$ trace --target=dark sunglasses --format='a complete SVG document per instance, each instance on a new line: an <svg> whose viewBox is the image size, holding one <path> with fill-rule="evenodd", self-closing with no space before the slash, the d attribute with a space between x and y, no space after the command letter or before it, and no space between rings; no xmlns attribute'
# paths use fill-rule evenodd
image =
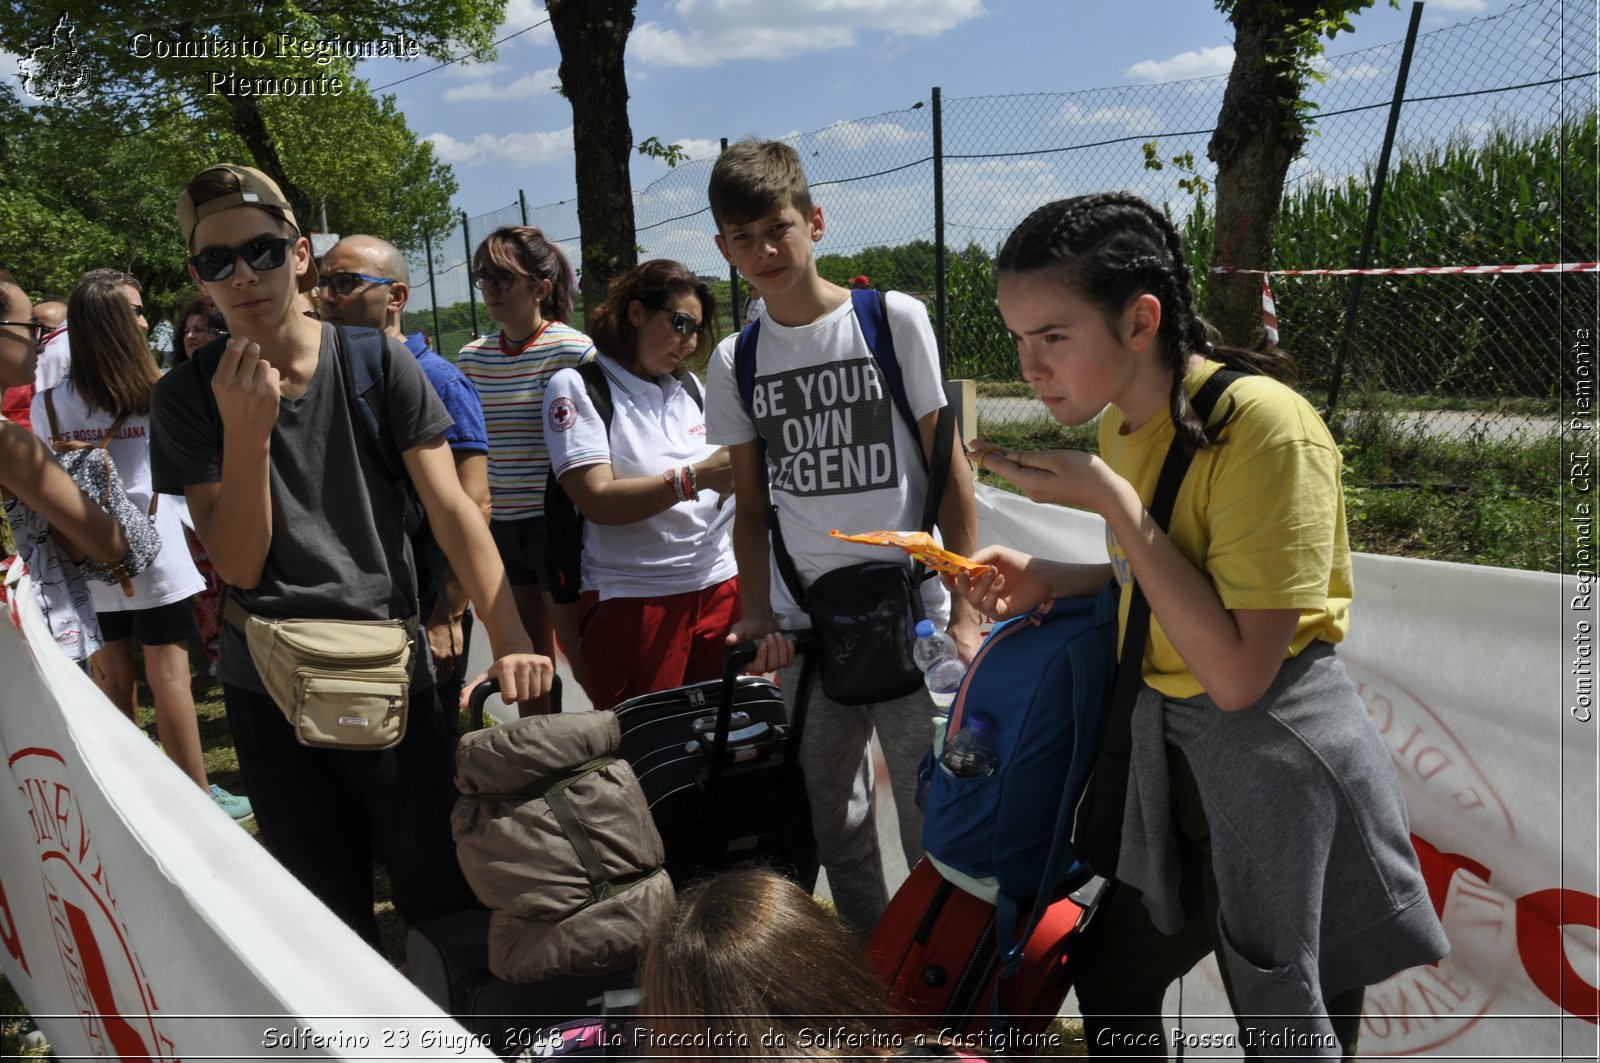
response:
<svg viewBox="0 0 1600 1063"><path fill-rule="evenodd" d="M340 271L321 278L317 281L317 287L330 289L340 296L351 294L356 288L364 283L383 285L397 283L396 279L379 277L357 272Z"/></svg>
<svg viewBox="0 0 1600 1063"><path fill-rule="evenodd" d="M496 290L504 291L511 289L519 281L523 279L522 275L499 270L474 270L469 273L469 280L472 285L480 290L486 290L492 285Z"/></svg>
<svg viewBox="0 0 1600 1063"><path fill-rule="evenodd" d="M10 325L28 329L31 342L36 345L42 336L48 329L44 323L37 320L27 321L0 321L0 326Z"/></svg>
<svg viewBox="0 0 1600 1063"><path fill-rule="evenodd" d="M674 310L665 312L669 315L669 324L674 331L687 338L697 338L708 326L697 322L689 315L681 311Z"/></svg>
<svg viewBox="0 0 1600 1063"><path fill-rule="evenodd" d="M243 259L252 270L258 272L280 268L286 262L288 247L295 241L282 237L260 237L239 248L220 247L206 249L188 259L201 280L211 282L225 280L233 274L237 260Z"/></svg>

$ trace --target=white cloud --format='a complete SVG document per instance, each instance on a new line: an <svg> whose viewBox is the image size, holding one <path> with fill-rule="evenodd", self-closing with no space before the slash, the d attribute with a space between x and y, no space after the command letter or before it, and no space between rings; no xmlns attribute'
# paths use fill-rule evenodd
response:
<svg viewBox="0 0 1600 1063"><path fill-rule="evenodd" d="M450 88L443 93L442 99L446 102L529 99L539 95L549 94L560 83L557 68L549 68L526 74L504 83L492 80L502 63L476 69L479 73L472 75L469 83Z"/></svg>
<svg viewBox="0 0 1600 1063"><path fill-rule="evenodd" d="M629 57L651 65L706 67L737 59L781 58L803 53L855 47L861 34L885 34L895 38L937 36L986 13L982 0L785 0L781 20L774 20L772 7L749 0L679 0L669 7L681 26L652 21L636 25L627 44Z"/></svg>
<svg viewBox="0 0 1600 1063"><path fill-rule="evenodd" d="M422 138L433 144L436 155L444 162L476 166L490 161L519 166L533 165L561 159L571 154L572 146L572 130L570 126L562 130L527 133L513 133L502 136L480 134L468 141L460 141L446 133L437 132Z"/></svg>
<svg viewBox="0 0 1600 1063"><path fill-rule="evenodd" d="M721 149L720 140L714 140L702 138L680 138L673 142L683 151L689 161L714 158L719 154Z"/></svg>
<svg viewBox="0 0 1600 1063"><path fill-rule="evenodd" d="M1458 12L1469 14L1479 14L1487 10L1486 0L1430 0L1429 7L1435 10Z"/></svg>
<svg viewBox="0 0 1600 1063"><path fill-rule="evenodd" d="M1127 68L1125 76L1142 81L1155 82L1209 77L1229 72L1233 61L1233 50L1230 44L1184 52L1170 58L1161 60L1153 59L1141 61Z"/></svg>
<svg viewBox="0 0 1600 1063"><path fill-rule="evenodd" d="M1129 132L1152 131L1161 124L1161 113L1152 108L1120 105L1102 106L1086 112L1077 103L1068 101L1058 112L1052 124L1066 126L1118 125Z"/></svg>
<svg viewBox="0 0 1600 1063"><path fill-rule="evenodd" d="M1330 81L1362 81L1386 77L1387 73L1384 68L1372 63L1359 63L1347 67L1330 65L1326 70Z"/></svg>
<svg viewBox="0 0 1600 1063"><path fill-rule="evenodd" d="M502 47L554 45L555 41L543 3L535 0L510 0L506 5L504 20L494 36L497 40L521 32L520 36ZM522 32L533 26L538 27L527 32Z"/></svg>

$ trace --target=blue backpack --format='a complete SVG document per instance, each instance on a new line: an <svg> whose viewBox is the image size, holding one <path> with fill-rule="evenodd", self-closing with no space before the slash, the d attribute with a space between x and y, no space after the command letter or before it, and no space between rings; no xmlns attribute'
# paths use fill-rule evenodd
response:
<svg viewBox="0 0 1600 1063"><path fill-rule="evenodd" d="M1073 808L1095 762L1107 703L1116 675L1118 587L1112 580L1096 598L1059 598L994 627L974 657L951 708L945 741L959 732L967 712L981 712L991 722L984 738L997 764L991 775L958 777L946 770L931 751L922 768L927 782L923 839L927 857L949 881L996 905L996 940L1010 969L1021 956L1014 943L1026 942L1050 895L1064 882L1070 889L1091 876L1073 849L1069 839ZM1018 929L1018 912L1038 897L1029 927Z"/></svg>

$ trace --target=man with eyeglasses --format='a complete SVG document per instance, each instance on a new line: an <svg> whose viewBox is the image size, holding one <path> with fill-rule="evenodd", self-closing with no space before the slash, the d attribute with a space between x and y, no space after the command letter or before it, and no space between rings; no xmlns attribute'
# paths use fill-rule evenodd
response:
<svg viewBox="0 0 1600 1063"><path fill-rule="evenodd" d="M402 315L409 296L409 272L403 254L391 244L373 236L357 234L345 237L322 257L317 285L322 321L376 329L400 340L415 357L454 422L443 431L462 487L488 520L490 512L487 433L477 389L457 367L429 348L422 332L406 337L401 330ZM413 553L417 560L422 612L434 661L439 702L450 712L459 699L470 638L470 618L466 617L467 597L426 525L413 538Z"/></svg>
<svg viewBox="0 0 1600 1063"><path fill-rule="evenodd" d="M346 388L353 374L335 325L303 316L296 297L316 286L317 267L290 205L275 182L255 168L221 164L201 172L182 190L177 210L192 278L223 312L230 338L213 342L162 378L154 392L152 456L157 490L185 493L199 535L236 609L257 617L358 621L414 621L417 579L405 529L406 500ZM410 925L452 913L474 904L455 857L449 822L454 796L455 717L434 711L426 643L413 641L412 705L403 739L387 750L306 747L262 682L242 630L226 623L219 666L231 733L261 831L278 860L366 941L382 948L373 910L372 859L380 855L388 870L396 909ZM395 449L437 538L468 592L493 648L494 663L484 677L499 681L503 700L528 706L552 687L552 660L533 652L483 515L461 488L441 433L451 420L415 361L399 344L386 339L382 396L388 427L383 443Z"/></svg>

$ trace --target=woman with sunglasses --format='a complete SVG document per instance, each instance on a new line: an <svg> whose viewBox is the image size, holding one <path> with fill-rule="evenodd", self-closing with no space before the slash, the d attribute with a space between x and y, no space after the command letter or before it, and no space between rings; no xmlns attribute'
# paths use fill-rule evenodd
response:
<svg viewBox="0 0 1600 1063"><path fill-rule="evenodd" d="M101 637L83 580L71 560L86 558L112 565L126 557L130 546L119 524L81 491L55 460L46 445L26 429L0 416L0 503L12 548L0 548L0 561L15 552L29 568L41 597L60 607L49 619L58 644L72 658L82 661L100 645ZM0 269L0 387L20 387L34 381L38 341L45 327L32 317L30 301L9 273Z"/></svg>
<svg viewBox="0 0 1600 1063"><path fill-rule="evenodd" d="M237 822L252 817L249 801L208 784L193 701L188 643L198 632L193 598L206 586L185 544L178 506L154 504L150 468L150 401L159 373L139 317L140 292L127 275L97 269L81 279L68 300L73 356L65 381L35 396L31 413L34 432L59 450L64 443L100 443L110 434L108 448L132 503L151 514L162 544L153 564L132 579L131 596L114 584L91 583L92 599L105 644L92 658L96 682L112 703L136 725L134 634L141 644L144 675L151 690L158 738L171 760Z"/></svg>
<svg viewBox="0 0 1600 1063"><path fill-rule="evenodd" d="M482 292L485 308L502 329L469 342L458 352L457 365L477 389L482 403L489 442L489 480L492 506L491 531L507 573L522 622L540 654L553 655L558 633L581 683L582 665L575 652L576 630L570 609L557 608L541 579L544 550L544 489L549 467L546 426L541 413L547 385L553 374L591 358L594 346L590 338L571 326L575 278L565 255L537 227L507 225L491 232L475 251L471 280ZM547 700L534 711L549 711Z"/></svg>
<svg viewBox="0 0 1600 1063"><path fill-rule="evenodd" d="M596 359L613 410L608 426L596 409L588 384L577 369L556 373L545 395L544 416L553 474L583 517L581 579L577 611L579 648L587 669L586 689L595 708L609 708L627 698L720 676L725 633L740 616L735 563L730 546L732 508L721 505L733 486L728 452L705 442L702 388L685 363L691 356L703 361L712 346L716 304L708 285L678 262L653 259L617 278L593 318Z"/></svg>

